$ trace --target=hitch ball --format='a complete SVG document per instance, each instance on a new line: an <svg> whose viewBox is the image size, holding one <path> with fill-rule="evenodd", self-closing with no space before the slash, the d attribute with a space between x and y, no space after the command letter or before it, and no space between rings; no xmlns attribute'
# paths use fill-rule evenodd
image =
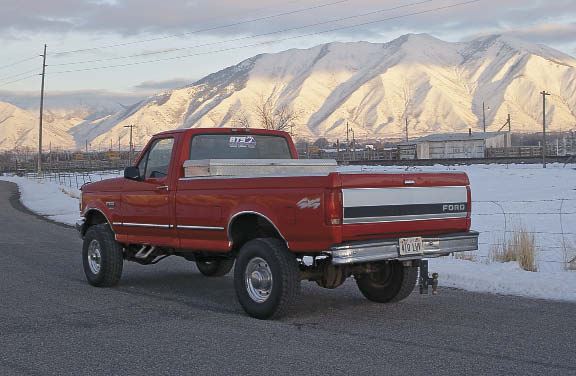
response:
<svg viewBox="0 0 576 376"><path fill-rule="evenodd" d="M420 287L419 285L420 294L428 294L428 289L431 284L432 288L432 294L437 296L438 290L437 292L438 282L438 273L432 273L432 277L429 276L428 271L428 260L421 260L420 267Z"/></svg>

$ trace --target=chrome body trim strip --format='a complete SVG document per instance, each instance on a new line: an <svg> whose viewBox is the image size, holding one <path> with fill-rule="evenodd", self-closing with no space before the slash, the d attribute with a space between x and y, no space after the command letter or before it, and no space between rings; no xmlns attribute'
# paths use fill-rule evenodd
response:
<svg viewBox="0 0 576 376"><path fill-rule="evenodd" d="M223 231L224 229L224 227L211 226L200 226L182 225L178 225L176 226L178 229L191 230L198 230L217 231Z"/></svg>
<svg viewBox="0 0 576 376"><path fill-rule="evenodd" d="M398 239L391 239L362 242L352 242L335 246L330 249L327 253L331 258L331 262L336 265L361 263L386 260L410 260L441 256L456 252L473 251L478 249L478 241L479 233L475 231L458 233L436 236L422 237L423 245L423 250L422 254L418 254L403 256L399 255L399 243Z"/></svg>
<svg viewBox="0 0 576 376"><path fill-rule="evenodd" d="M121 223L120 225L120 223L117 225L132 227L141 227L160 228L168 228L168 229L172 227L171 225L154 224L136 223L128 223L125 222Z"/></svg>

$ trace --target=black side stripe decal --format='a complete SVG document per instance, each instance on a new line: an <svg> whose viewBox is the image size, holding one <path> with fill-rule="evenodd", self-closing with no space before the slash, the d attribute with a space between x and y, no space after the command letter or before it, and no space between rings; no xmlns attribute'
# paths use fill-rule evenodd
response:
<svg viewBox="0 0 576 376"><path fill-rule="evenodd" d="M467 203L449 203L427 204L395 205L373 206L351 207L344 207L344 218L350 218L384 217L395 216L422 215L429 214L439 214L460 213L467 212L468 208Z"/></svg>

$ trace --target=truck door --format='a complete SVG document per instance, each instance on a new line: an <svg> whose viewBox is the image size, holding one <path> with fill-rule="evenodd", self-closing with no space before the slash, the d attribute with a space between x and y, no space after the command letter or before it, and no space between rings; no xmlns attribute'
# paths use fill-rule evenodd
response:
<svg viewBox="0 0 576 376"><path fill-rule="evenodd" d="M155 139L141 160L138 165L142 179L138 181L128 181L124 186L122 197L122 224L121 234L127 236L128 243L132 237L135 243L144 243L154 245L176 247L178 242L172 220L172 193L176 187L170 187L170 176L172 156L174 147L174 138L168 137Z"/></svg>

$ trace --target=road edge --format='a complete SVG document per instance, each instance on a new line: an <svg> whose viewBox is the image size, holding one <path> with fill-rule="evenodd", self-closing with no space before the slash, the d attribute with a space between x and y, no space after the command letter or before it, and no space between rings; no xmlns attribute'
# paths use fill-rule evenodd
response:
<svg viewBox="0 0 576 376"><path fill-rule="evenodd" d="M4 183L8 186L11 187L9 193L10 193L9 200L10 204L14 209L23 213L45 221L55 225L70 229L75 227L64 223L53 220L45 216L35 212L24 205L21 200L21 193L18 184L10 181L4 180L0 180L0 184Z"/></svg>

